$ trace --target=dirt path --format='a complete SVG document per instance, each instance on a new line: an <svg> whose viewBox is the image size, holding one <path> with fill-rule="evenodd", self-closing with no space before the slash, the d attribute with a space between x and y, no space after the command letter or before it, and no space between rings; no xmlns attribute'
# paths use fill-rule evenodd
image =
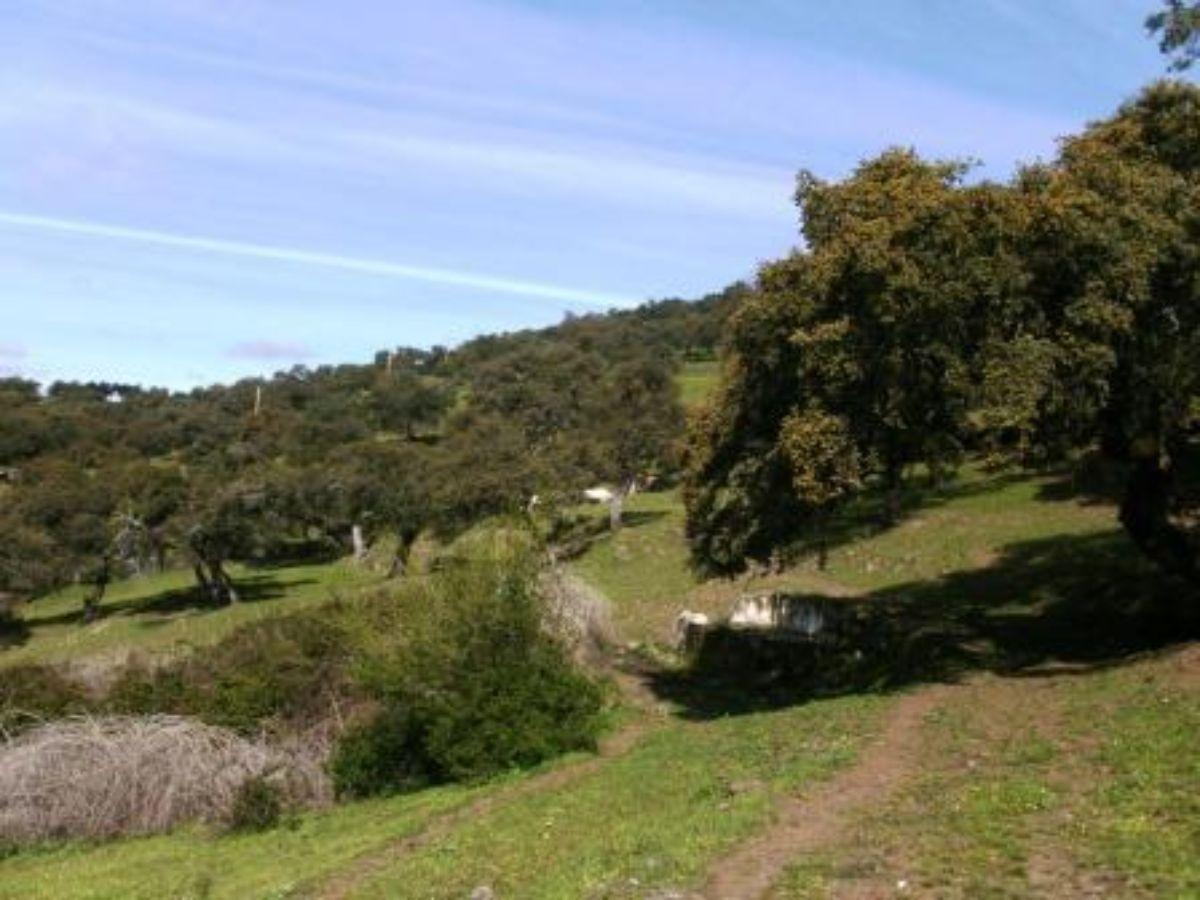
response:
<svg viewBox="0 0 1200 900"><path fill-rule="evenodd" d="M853 766L818 787L814 793L791 799L780 808L776 822L764 832L712 864L708 881L699 896L705 900L760 900L776 882L786 867L806 854L832 844L843 835L857 811L886 799L917 766L921 727L926 715L941 703L949 687L935 685L900 697L889 712L882 733Z"/></svg>
<svg viewBox="0 0 1200 900"><path fill-rule="evenodd" d="M634 722L602 741L596 755L578 762L561 766L531 777L495 793L435 817L418 832L396 840L355 860L347 867L338 871L311 894L323 900L340 900L351 895L374 876L399 860L436 842L464 823L485 815L518 799L534 794L558 790L594 772L605 763L632 750L646 734L658 727L661 713L656 707L647 707L642 699L650 693L641 681L629 675L613 673L624 694L643 714Z"/></svg>

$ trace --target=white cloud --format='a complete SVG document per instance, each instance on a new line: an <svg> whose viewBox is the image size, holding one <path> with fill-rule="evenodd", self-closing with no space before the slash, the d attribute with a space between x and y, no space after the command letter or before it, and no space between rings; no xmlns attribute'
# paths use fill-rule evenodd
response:
<svg viewBox="0 0 1200 900"><path fill-rule="evenodd" d="M577 288L500 276L411 265L382 260L323 253L306 250L120 226L103 223L0 211L0 223L14 227L162 246L191 251L249 258L273 262L329 268L371 275L477 289L492 292L578 303L602 308L630 304L631 298Z"/></svg>

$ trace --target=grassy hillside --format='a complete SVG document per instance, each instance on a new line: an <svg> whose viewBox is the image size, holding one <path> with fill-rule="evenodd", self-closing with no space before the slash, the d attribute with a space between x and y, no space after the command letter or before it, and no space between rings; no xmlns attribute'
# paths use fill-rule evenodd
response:
<svg viewBox="0 0 1200 900"><path fill-rule="evenodd" d="M852 760L857 745L871 731L880 703L874 698L852 698L827 704L710 722L654 721L633 748L589 767L577 759L560 761L545 789L525 790L519 778L476 789L453 788L345 807L305 817L295 827L260 836L223 838L191 832L97 847L75 846L0 862L0 897L108 898L320 896L326 882L339 874L354 885L354 896L462 898L480 883L492 884L503 897L626 896L632 878L645 885L681 884L703 872L706 861L769 820L773 798L831 774ZM474 800L487 800L456 826L408 857L393 861L388 849L438 813Z"/></svg>
<svg viewBox="0 0 1200 900"><path fill-rule="evenodd" d="M858 816L849 834L812 858L793 866L773 896L777 900L824 897L834 892L892 888L902 881L915 896L994 897L1040 896L1193 897L1200 893L1200 810L1195 797L1200 774L1194 747L1200 731L1200 654L1195 646L1148 655L1126 666L1086 668L1022 679L987 677L956 688L923 728L919 748L920 767L907 786L887 802Z"/></svg>
<svg viewBox="0 0 1200 900"><path fill-rule="evenodd" d="M16 854L0 862L0 897L461 897L484 883L506 898L636 898L667 890L724 896L711 887L746 871L775 875L774 900L834 896L1195 896L1200 890L1197 737L1200 732L1200 655L1144 610L1179 593L1127 546L1106 503L1073 491L1069 481L1053 475L994 474L971 468L940 490L913 490L898 525L881 531L870 498L845 519L824 573L808 562L772 575L700 583L687 568L680 503L673 492L633 497L625 529L598 539L572 566L575 573L608 595L625 639L661 639L682 607L723 611L740 591L776 588L833 597L890 619L932 651L929 666L906 672L903 690L855 692L764 709L755 690L735 685L672 689L666 680L625 715L625 724L598 756L579 755L482 785L439 789L298 816L290 826L260 835L223 837L197 830L95 846L73 844ZM168 615L145 590L110 597L109 639L103 630L86 646L113 649L155 641L216 639L228 616L268 613L355 585L352 577L338 568L271 570L272 595L233 611ZM22 653L50 653L54 637L87 631L52 619L48 605ZM932 665L953 647L959 650L953 670ZM70 594L55 599L60 615L77 608ZM141 624L143 615L167 619L160 627Z"/></svg>
<svg viewBox="0 0 1200 900"><path fill-rule="evenodd" d="M319 603L341 593L351 592L376 582L378 577L359 569L337 563L258 568L230 567L244 601L225 608L213 608L200 601L191 571L179 570L119 581L112 585L100 607L101 617L90 625L82 625L82 587L72 587L34 601L20 611L25 633L13 644L0 650L0 667L21 663L65 662L125 655L132 651L161 652L178 645L213 644L241 624Z"/></svg>
<svg viewBox="0 0 1200 900"><path fill-rule="evenodd" d="M777 589L801 593L851 595L929 590L945 577L979 573L971 588L993 581L1002 594L1011 583L1009 602L1021 603L1056 591L1054 580L1033 584L1010 580L1009 564L1033 552L1037 541L1057 541L1063 549L1094 547L1096 556L1102 544L1113 543L1113 557L1104 561L1137 574L1145 570L1117 527L1113 506L1084 495L1071 495L1069 482L1059 475L989 474L977 468L966 468L956 480L938 490L913 489L907 497L904 517L894 528L879 528L877 505L870 497L848 512L831 547L826 571L819 571L811 558L779 574L700 581L689 568L684 537L684 514L676 492L637 495L628 502L627 526L614 535L604 535L573 567L578 574L604 591L614 602L616 619L627 637L640 640L664 639L679 611L686 608L720 615L740 593Z"/></svg>

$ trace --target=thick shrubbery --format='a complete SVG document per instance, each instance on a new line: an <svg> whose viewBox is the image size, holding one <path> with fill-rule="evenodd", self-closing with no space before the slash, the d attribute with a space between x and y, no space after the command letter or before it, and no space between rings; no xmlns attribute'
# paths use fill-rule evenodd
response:
<svg viewBox="0 0 1200 900"><path fill-rule="evenodd" d="M513 768L530 766L562 753L595 747L604 699L600 688L575 668L565 647L545 627L545 612L532 565L522 560L466 562L430 581L397 608L397 631L370 651L356 672L363 689L383 706L375 721L347 733L333 759L334 780L340 791L357 795L405 789L426 782L483 778Z"/></svg>
<svg viewBox="0 0 1200 900"><path fill-rule="evenodd" d="M109 690L108 708L121 713L169 713L195 716L211 724L229 727L244 733L253 733L270 720L300 721L320 717L345 686L345 668L352 649L336 619L339 607L284 617L244 625L216 646L163 667L129 666Z"/></svg>
<svg viewBox="0 0 1200 900"><path fill-rule="evenodd" d="M53 667L9 668L0 681L0 726L8 728L76 712L142 716L185 716L251 737L330 729L345 711L353 724L339 737L328 766L337 794L348 797L412 790L434 783L482 778L511 769L531 766L568 751L594 748L604 704L603 691L574 665L569 648L552 627L564 613L547 599L529 548L504 532L489 543L481 537L468 553L447 557L441 571L359 600L245 625L217 645L162 664L132 663L121 670L104 697L90 698ZM262 797L246 795L244 813L255 822Z"/></svg>
<svg viewBox="0 0 1200 900"><path fill-rule="evenodd" d="M416 718L401 709L386 709L370 720L350 729L341 738L329 764L335 792L341 797L360 797L383 792L399 792L419 789L439 779L436 765L425 750L425 736Z"/></svg>

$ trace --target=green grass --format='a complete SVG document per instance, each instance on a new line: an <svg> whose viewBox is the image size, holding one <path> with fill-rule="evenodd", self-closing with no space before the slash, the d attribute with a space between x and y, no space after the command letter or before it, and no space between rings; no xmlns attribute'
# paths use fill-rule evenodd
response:
<svg viewBox="0 0 1200 900"><path fill-rule="evenodd" d="M939 490L913 490L905 516L893 527L880 530L876 523L877 505L869 500L850 510L842 541L831 550L825 574L836 581L860 590L873 590L985 567L996 562L1006 548L1019 542L1110 533L1118 529L1114 507L1082 499L1058 499L1057 491L1063 484L1062 477L1012 473L990 474L970 465L953 481Z"/></svg>
<svg viewBox="0 0 1200 900"><path fill-rule="evenodd" d="M610 597L624 638L661 639L680 608L723 612L738 592L776 588L812 593L854 593L861 610L887 619L929 665L904 672L901 681L917 682L967 674L925 722L909 782L861 814L834 845L796 863L776 890L778 900L826 896L848 886L887 896L903 881L908 896L998 897L1098 895L1200 897L1200 657L1195 648L1157 653L1172 633L1138 608L1179 593L1143 561L1119 532L1111 506L1073 498L1053 476L990 475L972 467L940 491L913 491L897 526L879 530L874 499L851 509L841 524L825 573L806 561L778 575L699 583L687 567L680 502L676 493L638 494L627 503L627 527L598 539L571 567ZM885 695L855 694L740 715L720 698L661 718L635 747L541 790L513 791L529 774L478 787L440 789L301 816L295 826L260 835L216 837L195 829L153 838L25 852L0 861L0 897L272 897L313 895L328 880L474 796L488 797L490 806L408 855L370 870L356 897L461 898L483 883L503 897L606 900L695 887L713 861L770 821L775 801L849 766L891 702ZM32 610L30 643L0 655L102 652L214 640L244 615L266 615L357 586L359 576L335 566L253 572L272 579L265 598L231 610L203 612L161 606L187 579L115 586L108 617L90 632L67 618L78 610L78 594L63 594Z"/></svg>
<svg viewBox="0 0 1200 900"><path fill-rule="evenodd" d="M694 409L703 404L714 392L719 382L720 364L716 361L685 362L676 377L680 390L680 398L685 409Z"/></svg>
<svg viewBox="0 0 1200 900"><path fill-rule="evenodd" d="M0 862L0 897L93 900L184 898L229 899L294 897L359 856L420 830L433 816L462 804L482 790L451 787L427 791L418 795L354 803L299 818L289 826L258 834L218 836L197 828L162 836L127 840L96 846L73 844L23 854Z"/></svg>
<svg viewBox="0 0 1200 900"><path fill-rule="evenodd" d="M956 690L925 726L918 774L905 791L858 823L857 836L830 850L818 861L795 865L775 895L782 900L828 896L835 887L861 882L889 887L903 880L917 896L976 897L1072 896L1076 895L1190 897L1200 896L1200 766L1194 749L1200 730L1200 696L1195 675L1199 658L1194 647L1180 655L1170 652L1122 667L1034 679L987 678ZM1182 671L1181 660L1190 660L1191 676Z"/></svg>
<svg viewBox="0 0 1200 900"><path fill-rule="evenodd" d="M885 701L866 695L788 709L698 722L675 721L651 734L633 750L557 791L531 794L479 818L383 871L354 896L389 898L462 898L480 884L490 885L500 897L543 898L596 898L643 897L650 888L682 887L698 883L712 859L767 822L775 799L821 780L852 761L866 736L872 732Z"/></svg>
<svg viewBox="0 0 1200 900"><path fill-rule="evenodd" d="M697 583L688 567L684 547L684 517L677 491L657 493L640 493L629 499L625 507L625 526L614 534L604 536L571 565L575 573L601 590L613 604L614 621L621 634L631 640L656 639Z"/></svg>
<svg viewBox="0 0 1200 900"><path fill-rule="evenodd" d="M1089 773L1101 774L1088 782L1075 804L1080 860L1094 866L1107 866L1127 876L1130 882L1162 897L1200 897L1200 755L1196 754L1200 731L1200 656L1194 647L1179 659L1172 656L1128 668L1105 671L1073 685L1068 724Z"/></svg>
<svg viewBox="0 0 1200 900"><path fill-rule="evenodd" d="M122 656L130 652L162 653L184 645L212 645L241 624L319 603L338 593L346 594L378 581L378 576L340 563L253 569L235 565L231 570L245 601L219 610L203 604L193 590L195 582L191 571L174 571L116 582L109 588L101 608L101 619L87 626L81 622L81 599L85 588L73 587L39 599L23 608L21 616L29 631L22 643L0 650L0 667L21 663L73 662L96 657Z"/></svg>
<svg viewBox="0 0 1200 900"><path fill-rule="evenodd" d="M701 722L672 720L650 731L637 746L553 790L505 793L530 775L514 776L484 786L441 788L383 800L357 803L299 817L292 826L257 835L214 836L198 829L95 846L75 844L17 855L0 862L0 898L153 898L166 897L259 898L314 895L328 878L427 824L431 817L476 797L491 796L491 808L401 861L380 868L355 896L382 897L460 898L482 882L492 885L502 897L546 898L642 896L630 887L695 883L713 857L766 822L777 796L819 781L852 761L860 745L874 729L885 699L866 695L784 710ZM578 754L549 767L550 772L586 758Z"/></svg>
<svg viewBox="0 0 1200 900"><path fill-rule="evenodd" d="M690 569L684 537L684 514L677 491L637 495L628 502L628 525L614 535L605 535L572 564L576 573L602 590L614 603L614 617L625 638L632 640L665 640L677 613L686 608L718 615L726 613L734 598L745 592L777 589L812 594L882 591L935 582L950 574L981 571L1002 561L1015 545L1043 540L1095 538L1115 534L1118 528L1112 506L1075 499L1057 499L1062 480L1054 476L991 474L967 466L956 480L939 490L912 489L901 521L891 529L878 527L878 498L870 498L847 510L830 551L826 571L820 573L811 557L778 575L700 581ZM1011 599L1020 603L1030 599L1023 587L1015 587Z"/></svg>

